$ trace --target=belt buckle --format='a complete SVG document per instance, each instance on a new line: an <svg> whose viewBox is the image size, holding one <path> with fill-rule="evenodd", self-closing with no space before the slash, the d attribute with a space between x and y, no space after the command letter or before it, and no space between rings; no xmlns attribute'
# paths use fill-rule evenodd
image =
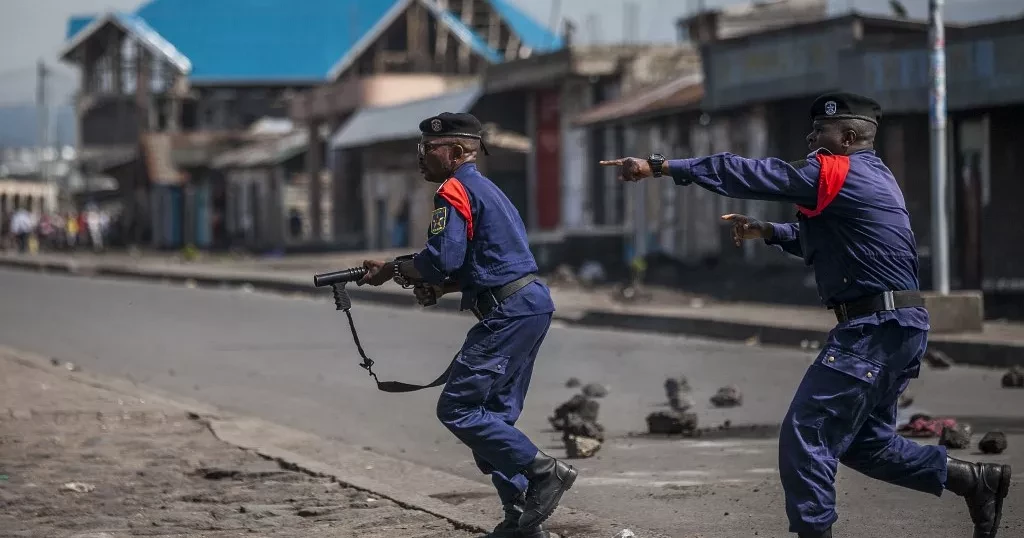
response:
<svg viewBox="0 0 1024 538"><path fill-rule="evenodd" d="M883 310L887 311L891 311L895 310L894 291L886 291L882 293L883 305Z"/></svg>

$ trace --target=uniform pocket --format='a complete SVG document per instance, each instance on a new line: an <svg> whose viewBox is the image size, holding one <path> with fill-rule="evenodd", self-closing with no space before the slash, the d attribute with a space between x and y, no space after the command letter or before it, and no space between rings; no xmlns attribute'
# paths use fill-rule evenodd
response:
<svg viewBox="0 0 1024 538"><path fill-rule="evenodd" d="M442 392L444 400L450 405L454 403L463 406L472 406L483 405L491 396L499 381L505 373L510 360L509 356L491 351L481 347L482 342L464 350L456 357L451 374Z"/></svg>
<svg viewBox="0 0 1024 538"><path fill-rule="evenodd" d="M876 384L881 374L882 367L861 357L838 348L828 347L819 355L818 361L820 365L851 377L872 386Z"/></svg>

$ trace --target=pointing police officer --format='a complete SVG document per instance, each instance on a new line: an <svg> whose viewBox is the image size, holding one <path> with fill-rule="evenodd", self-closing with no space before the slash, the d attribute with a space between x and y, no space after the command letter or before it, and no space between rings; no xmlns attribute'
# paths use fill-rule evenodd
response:
<svg viewBox="0 0 1024 538"><path fill-rule="evenodd" d="M502 191L478 170L475 160L482 147L481 124L472 114L443 113L420 122L419 164L425 180L440 184L434 198L435 206L428 228L426 246L410 262L394 263L368 260L363 264L371 271L363 281L377 286L392 278L396 272L413 281L424 280L433 286L417 288L417 297L423 305L426 295L462 291L462 310L472 310L479 320L470 330L454 362L437 406L437 418L472 451L480 471L491 476L506 515L490 536L497 538L545 538L550 535L541 524L552 514L564 492L572 486L578 473L573 467L544 454L515 424L522 410L537 354L549 329L554 309L549 290L536 276L538 268L528 244L525 227L519 213Z"/></svg>
<svg viewBox="0 0 1024 538"><path fill-rule="evenodd" d="M875 479L938 496L946 489L966 498L977 538L995 538L1011 478L1009 465L967 462L948 457L944 446L921 446L895 433L897 400L912 378L918 377L921 358L926 349L929 320L919 289L916 244L902 193L894 177L874 151L873 143L881 113L880 105L868 98L846 92L821 95L811 106L812 132L806 137L811 153L803 160L790 163L777 159L746 159L726 152L706 157L666 161L661 155L600 162L604 165L620 167L620 178L628 182L669 175L679 186L694 185L731 198L790 202L797 206L797 223L765 223L744 215L726 215L722 218L732 222L734 242L759 238L813 265L820 297L835 313L838 323L799 386L781 427L779 464L791 532L810 538L832 537L831 527L836 520L834 483L838 462Z"/></svg>

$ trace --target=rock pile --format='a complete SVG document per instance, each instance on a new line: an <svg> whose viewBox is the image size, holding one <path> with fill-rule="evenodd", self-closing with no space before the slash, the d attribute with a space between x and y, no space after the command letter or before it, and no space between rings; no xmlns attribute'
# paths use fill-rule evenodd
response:
<svg viewBox="0 0 1024 538"><path fill-rule="evenodd" d="M730 407L734 407L742 405L742 394L737 387L733 385L729 385L719 389L717 393L711 397L710 401L714 406L719 408Z"/></svg>
<svg viewBox="0 0 1024 538"><path fill-rule="evenodd" d="M587 458L593 456L600 448L605 438L603 426L597 422L600 405L597 401L583 394L577 394L556 408L553 416L548 418L550 424L556 430L562 432L562 438L569 458Z"/></svg>
<svg viewBox="0 0 1024 538"><path fill-rule="evenodd" d="M995 431L986 434L980 441L978 447L980 451L986 454L1000 454L1005 451L1008 445L1006 436L1003 432Z"/></svg>
<svg viewBox="0 0 1024 538"><path fill-rule="evenodd" d="M951 427L944 427L941 434L939 444L945 446L950 449L964 449L969 447L972 433L972 429L969 424L959 423L955 426Z"/></svg>
<svg viewBox="0 0 1024 538"><path fill-rule="evenodd" d="M694 413L676 410L653 412L646 419L649 433L653 434L668 435L692 435L697 431L698 423L697 415Z"/></svg>
<svg viewBox="0 0 1024 538"><path fill-rule="evenodd" d="M1002 377L1002 387L1007 388L1024 388L1024 369L1019 366L1015 366Z"/></svg>

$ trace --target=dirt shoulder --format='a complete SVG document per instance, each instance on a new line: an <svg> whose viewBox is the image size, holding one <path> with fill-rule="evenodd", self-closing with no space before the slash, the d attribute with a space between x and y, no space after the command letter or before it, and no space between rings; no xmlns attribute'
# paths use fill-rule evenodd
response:
<svg viewBox="0 0 1024 538"><path fill-rule="evenodd" d="M119 538L125 536L199 536L213 538L260 536L288 538L311 537L426 537L461 538L479 535L454 528L448 521L322 478L281 468L278 464L217 440L203 421L190 419L182 411L73 380L61 364L46 370L0 355L0 536L37 537Z"/></svg>

